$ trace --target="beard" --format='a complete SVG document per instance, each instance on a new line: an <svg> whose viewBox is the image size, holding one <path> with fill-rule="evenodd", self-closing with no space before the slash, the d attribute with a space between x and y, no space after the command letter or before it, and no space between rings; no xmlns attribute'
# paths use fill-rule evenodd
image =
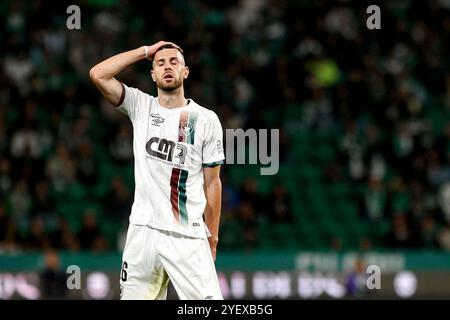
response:
<svg viewBox="0 0 450 320"><path fill-rule="evenodd" d="M175 90L179 88L183 85L183 78L181 77L179 78L174 78L173 81L172 81L168 83L163 80L165 79L160 79L156 81L156 86L161 90L170 92Z"/></svg>

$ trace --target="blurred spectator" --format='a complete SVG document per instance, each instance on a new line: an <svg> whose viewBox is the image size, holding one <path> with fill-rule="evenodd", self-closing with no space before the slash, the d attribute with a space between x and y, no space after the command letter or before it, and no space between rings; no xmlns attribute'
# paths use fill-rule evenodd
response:
<svg viewBox="0 0 450 320"><path fill-rule="evenodd" d="M239 205L237 217L240 220L243 227L243 241L242 246L246 249L254 249L258 241L258 237L256 227L256 223L257 221L252 203L248 201L244 201Z"/></svg>
<svg viewBox="0 0 450 320"><path fill-rule="evenodd" d="M44 221L40 217L36 217L31 220L30 229L30 234L26 235L23 241L24 246L27 250L31 250L35 251L47 249L50 247L50 240L47 233L45 229Z"/></svg>
<svg viewBox="0 0 450 320"><path fill-rule="evenodd" d="M352 298L360 298L365 297L368 291L367 286L367 281L368 275L366 272L366 266L364 260L360 258L357 258L354 263L352 270L348 274L345 281L346 291L347 295Z"/></svg>
<svg viewBox="0 0 450 320"><path fill-rule="evenodd" d="M71 139L67 141L67 145L71 153L76 153L83 144L89 144L91 139L89 135L90 128L91 124L90 111L86 108L80 110L80 118L74 121L70 129ZM85 113L83 116L83 112Z"/></svg>
<svg viewBox="0 0 450 320"><path fill-rule="evenodd" d="M450 182L447 182L442 185L438 191L438 200L440 207L443 212L444 216L444 219L446 223L450 223Z"/></svg>
<svg viewBox="0 0 450 320"><path fill-rule="evenodd" d="M47 163L47 175L52 183L52 187L57 191L61 192L65 191L69 184L75 180L76 176L75 165L72 159L72 157L66 145L61 141L57 146L55 154L51 156Z"/></svg>
<svg viewBox="0 0 450 320"><path fill-rule="evenodd" d="M441 160L440 160L437 152L434 149L429 152L428 157L428 179L430 184L434 187L436 187L446 182L450 181L450 168L447 166L442 164Z"/></svg>
<svg viewBox="0 0 450 320"><path fill-rule="evenodd" d="M121 122L114 138L110 144L110 150L113 157L119 164L129 164L133 157L133 148L132 129L130 125L125 122Z"/></svg>
<svg viewBox="0 0 450 320"><path fill-rule="evenodd" d="M98 224L96 216L94 212L88 209L83 215L83 223L81 229L77 234L77 238L80 244L81 249L83 250L102 251L107 249L108 245L106 240L102 234L101 230Z"/></svg>
<svg viewBox="0 0 450 320"><path fill-rule="evenodd" d="M424 249L438 249L439 247L438 236L438 232L435 219L430 215L426 215L428 216L423 217L420 223L420 227L419 231L420 237L420 241L419 246Z"/></svg>
<svg viewBox="0 0 450 320"><path fill-rule="evenodd" d="M34 67L31 62L27 54L24 50L20 50L16 55L10 55L6 57L4 61L3 66L5 73L15 86L20 89L21 93L25 95L29 89L29 79L34 71Z"/></svg>
<svg viewBox="0 0 450 320"><path fill-rule="evenodd" d="M270 194L267 199L266 209L268 213L269 220L274 223L287 222L292 222L292 207L291 198L282 184L278 183L273 188Z"/></svg>
<svg viewBox="0 0 450 320"><path fill-rule="evenodd" d="M31 210L32 216L37 216L45 218L51 218L54 214L55 206L55 202L53 198L50 193L49 188L47 181L43 180L37 183L35 187L32 208Z"/></svg>
<svg viewBox="0 0 450 320"><path fill-rule="evenodd" d="M258 184L256 180L251 178L247 178L242 182L239 194L242 202L246 202L252 207L252 211L254 211L254 214L259 216L264 210L264 203L263 199L258 191Z"/></svg>
<svg viewBox="0 0 450 320"><path fill-rule="evenodd" d="M401 176L397 176L389 181L389 195L390 199L389 208L391 215L395 215L395 214L408 212L410 210L411 202L411 194L409 189L404 179ZM408 219L412 219L409 216Z"/></svg>
<svg viewBox="0 0 450 320"><path fill-rule="evenodd" d="M354 121L348 120L345 124L345 131L341 138L340 146L340 150L345 158L346 164L351 178L356 181L362 179L365 173L365 169L363 155L363 147L364 142L358 133L356 125Z"/></svg>
<svg viewBox="0 0 450 320"><path fill-rule="evenodd" d="M44 51L49 59L58 58L58 55L62 55L64 53L66 42L66 33L64 29L60 28L52 27L47 30L43 30L41 37Z"/></svg>
<svg viewBox="0 0 450 320"><path fill-rule="evenodd" d="M57 250L69 250L74 251L79 250L79 244L66 219L61 216L58 220L57 228L52 232L50 233L49 238L51 243L51 247Z"/></svg>
<svg viewBox="0 0 450 320"><path fill-rule="evenodd" d="M32 197L29 192L27 182L24 180L20 180L16 182L16 183L12 191L7 199L7 203L10 213L10 215L13 220L20 229L27 228L28 226L30 215L30 211L32 203Z"/></svg>
<svg viewBox="0 0 450 320"><path fill-rule="evenodd" d="M132 206L133 199L133 195L128 188L125 183L122 177L116 175L111 182L111 188L105 199L105 206L108 217L113 219L118 223L123 223L126 221Z"/></svg>
<svg viewBox="0 0 450 320"><path fill-rule="evenodd" d="M392 219L392 230L387 236L385 240L385 244L387 247L399 249L408 249L417 248L419 245L419 240L415 231L412 227L410 223L405 215L398 212Z"/></svg>
<svg viewBox="0 0 450 320"><path fill-rule="evenodd" d="M5 119L5 116L3 112L0 112L0 154L2 154L7 150L9 141L8 140L7 131L7 127ZM0 110L5 109L7 108L0 103Z"/></svg>
<svg viewBox="0 0 450 320"><path fill-rule="evenodd" d="M0 202L0 252L7 252L14 251L18 249L18 242L19 240L16 231L15 223L12 220L7 214L4 206L2 202Z"/></svg>
<svg viewBox="0 0 450 320"><path fill-rule="evenodd" d="M222 186L222 211L226 211L235 210L237 207L240 201L240 196L236 186L231 183L228 179L227 175L223 174L221 178Z"/></svg>
<svg viewBox="0 0 450 320"><path fill-rule="evenodd" d="M98 173L97 162L94 156L94 152L92 144L87 141L83 141L85 142L80 143L78 147L78 159L77 163L78 171L77 177L79 177L80 182L87 186L95 186L98 181Z"/></svg>
<svg viewBox="0 0 450 320"><path fill-rule="evenodd" d="M368 220L372 222L378 222L382 220L386 217L386 211L388 198L388 194L383 185L383 181L378 179L372 178L369 181L367 189L364 195L364 203L363 207L365 215Z"/></svg>
<svg viewBox="0 0 450 320"><path fill-rule="evenodd" d="M44 254L45 264L43 269L40 274L40 279L42 286L42 299L47 300L60 300L64 299L68 292L67 283L67 275L61 267L58 252L54 250L46 250Z"/></svg>
<svg viewBox="0 0 450 320"><path fill-rule="evenodd" d="M4 199L5 199L8 192L12 190L12 186L13 182L11 177L12 175L11 167L11 163L8 158L1 158L0 161L0 196Z"/></svg>
<svg viewBox="0 0 450 320"><path fill-rule="evenodd" d="M442 227L442 228L438 233L438 235L437 235L440 248L448 252L450 252L450 223L447 223L446 225Z"/></svg>
<svg viewBox="0 0 450 320"><path fill-rule="evenodd" d="M40 141L37 131L32 127L31 123L27 123L24 127L15 132L16 133L12 136L11 147L11 152L12 156L16 158L25 157L36 158L40 156L42 151L42 147Z"/></svg>

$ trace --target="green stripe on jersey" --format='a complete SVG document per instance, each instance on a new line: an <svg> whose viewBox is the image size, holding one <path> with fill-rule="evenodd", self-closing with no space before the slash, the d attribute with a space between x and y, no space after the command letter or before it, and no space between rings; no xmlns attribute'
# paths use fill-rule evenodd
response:
<svg viewBox="0 0 450 320"><path fill-rule="evenodd" d="M190 112L189 115L189 123L192 128L192 131L187 138L187 143L190 144L194 144L195 130L198 114L197 112Z"/></svg>
<svg viewBox="0 0 450 320"><path fill-rule="evenodd" d="M221 165L225 162L222 160L220 161L208 163L203 163L202 166L205 167L214 167L220 165Z"/></svg>
<svg viewBox="0 0 450 320"><path fill-rule="evenodd" d="M186 184L188 176L188 171L184 170L181 170L178 189L179 191L179 208L181 219L181 223L186 225L188 222L188 215L186 205L187 199L186 188Z"/></svg>

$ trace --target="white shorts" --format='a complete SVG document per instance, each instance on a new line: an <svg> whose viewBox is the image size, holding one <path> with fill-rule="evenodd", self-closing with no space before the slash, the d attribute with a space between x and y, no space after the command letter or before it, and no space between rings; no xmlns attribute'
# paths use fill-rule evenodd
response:
<svg viewBox="0 0 450 320"><path fill-rule="evenodd" d="M168 284L170 279L180 299L184 300L193 299L197 300L204 299L223 300L208 240L190 237L171 232L156 229L146 226L130 224L123 255L120 278L121 300L166 299Z"/></svg>

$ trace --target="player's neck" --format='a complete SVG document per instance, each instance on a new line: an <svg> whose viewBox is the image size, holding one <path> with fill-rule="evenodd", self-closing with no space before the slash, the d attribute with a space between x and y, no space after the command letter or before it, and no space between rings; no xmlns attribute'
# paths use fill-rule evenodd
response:
<svg viewBox="0 0 450 320"><path fill-rule="evenodd" d="M182 86L173 91L169 92L158 89L158 101L161 106L169 109L186 106L188 101L187 100L184 96L184 91Z"/></svg>

